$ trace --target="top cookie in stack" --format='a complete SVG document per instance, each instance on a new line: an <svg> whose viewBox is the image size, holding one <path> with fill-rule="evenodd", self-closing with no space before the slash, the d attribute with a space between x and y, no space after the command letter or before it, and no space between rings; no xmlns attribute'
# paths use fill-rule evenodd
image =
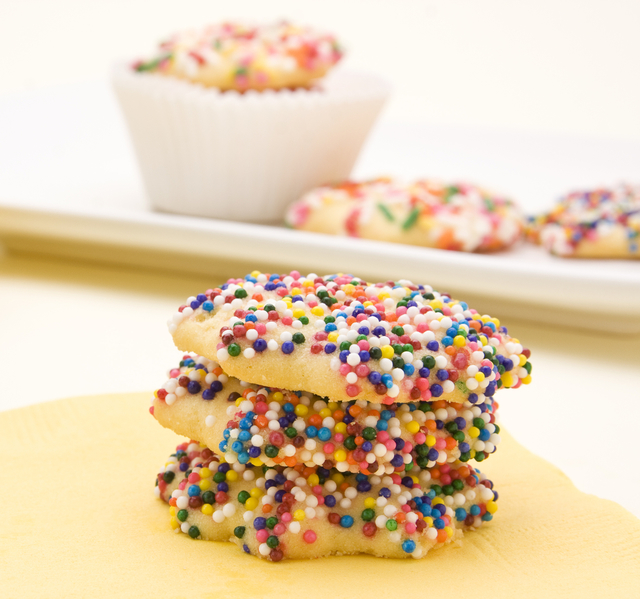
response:
<svg viewBox="0 0 640 599"><path fill-rule="evenodd" d="M179 349L194 352L218 362L226 374L250 383L283 389L302 390L338 401L361 400L384 404L439 400L456 403L480 403L501 388L515 388L530 382L530 352L509 335L497 319L479 314L464 303L424 285L416 285L406 280L370 284L351 275L303 276L294 271L287 275L271 275L254 272L243 279L230 279L226 284L189 299L173 316L168 326Z"/></svg>

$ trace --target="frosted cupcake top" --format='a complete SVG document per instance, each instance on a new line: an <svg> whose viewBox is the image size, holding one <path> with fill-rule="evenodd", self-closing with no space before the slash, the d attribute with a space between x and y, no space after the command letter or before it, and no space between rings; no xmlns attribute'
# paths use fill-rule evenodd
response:
<svg viewBox="0 0 640 599"><path fill-rule="evenodd" d="M309 87L341 59L343 52L333 34L319 32L307 27L294 25L283 21L278 23L266 25L252 25L227 22L208 26L200 30L191 30L176 34L159 45L159 50L151 60L134 62L133 69L139 72L152 72L183 79L209 87L240 91Z"/></svg>

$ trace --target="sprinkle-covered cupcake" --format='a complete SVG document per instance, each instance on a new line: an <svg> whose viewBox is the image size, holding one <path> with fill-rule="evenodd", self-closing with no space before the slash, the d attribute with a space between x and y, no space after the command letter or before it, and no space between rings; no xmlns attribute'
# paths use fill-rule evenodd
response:
<svg viewBox="0 0 640 599"><path fill-rule="evenodd" d="M154 58L116 66L112 79L128 125L152 206L160 210L200 216L255 222L281 222L287 206L306 190L329 180L346 179L364 141L389 92L387 84L374 75L339 70L326 75L344 53L333 35L285 23L261 26L225 23L175 35L161 44Z"/></svg>
<svg viewBox="0 0 640 599"><path fill-rule="evenodd" d="M149 61L140 61L134 64L135 70L159 73L222 90L234 90L239 91L310 87L341 59L343 51L333 34L317 32L310 28L297 26L284 22L259 27L227 22L208 26L199 31L192 30L174 35L168 41L161 43L157 55Z"/></svg>

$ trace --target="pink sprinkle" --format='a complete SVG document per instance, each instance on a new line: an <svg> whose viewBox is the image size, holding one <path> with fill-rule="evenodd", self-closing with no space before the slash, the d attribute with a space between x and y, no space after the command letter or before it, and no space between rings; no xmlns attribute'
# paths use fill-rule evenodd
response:
<svg viewBox="0 0 640 599"><path fill-rule="evenodd" d="M336 433L334 436L336 442L338 443L342 443L344 440L344 435L341 433Z"/></svg>
<svg viewBox="0 0 640 599"><path fill-rule="evenodd" d="M407 310L408 309L404 306L401 306L396 308L396 314L399 316L406 314Z"/></svg>
<svg viewBox="0 0 640 599"><path fill-rule="evenodd" d="M386 405L390 405L394 403L394 399L387 395L382 399L382 403Z"/></svg>
<svg viewBox="0 0 640 599"><path fill-rule="evenodd" d="M311 308L318 306L318 302L314 300L308 302L308 306Z"/></svg>
<svg viewBox="0 0 640 599"><path fill-rule="evenodd" d="M256 532L256 538L258 542L263 543L268 539L269 535L268 531L265 529L261 529Z"/></svg>
<svg viewBox="0 0 640 599"><path fill-rule="evenodd" d="M268 405L266 402L262 401L258 401L255 405L254 410L257 414L265 414L269 409Z"/></svg>
<svg viewBox="0 0 640 599"><path fill-rule="evenodd" d="M368 351L370 347L369 342L366 340L362 340L358 342L358 345L362 351Z"/></svg>
<svg viewBox="0 0 640 599"><path fill-rule="evenodd" d="M200 475L198 473L194 472L192 472L188 477L188 481L193 484L199 482L201 479Z"/></svg>
<svg viewBox="0 0 640 599"><path fill-rule="evenodd" d="M276 294L282 297L283 297L289 293L290 292L286 289L288 288L279 288L276 290Z"/></svg>
<svg viewBox="0 0 640 599"><path fill-rule="evenodd" d="M445 474L449 472L450 470L450 465L445 463L446 464L441 465L440 468L441 473Z"/></svg>
<svg viewBox="0 0 640 599"><path fill-rule="evenodd" d="M288 512L284 512L281 516L281 521L286 524L292 520L292 514Z"/></svg>
<svg viewBox="0 0 640 599"><path fill-rule="evenodd" d="M388 451L392 451L396 448L396 444L394 440L392 439L388 439L388 440L384 442L384 444Z"/></svg>
<svg viewBox="0 0 640 599"><path fill-rule="evenodd" d="M431 399L432 395L430 390L428 389L422 391L421 396L424 401L427 401Z"/></svg>
<svg viewBox="0 0 640 599"><path fill-rule="evenodd" d="M331 454L334 452L335 448L334 444L332 443L325 443L323 447L323 452L326 454Z"/></svg>
<svg viewBox="0 0 640 599"><path fill-rule="evenodd" d="M368 318L367 314L361 313L357 315L356 320L359 322L361 322L367 319Z"/></svg>
<svg viewBox="0 0 640 599"><path fill-rule="evenodd" d="M286 326L291 326L293 321L294 320L290 317L286 316L281 319L282 320L282 324Z"/></svg>
<svg viewBox="0 0 640 599"><path fill-rule="evenodd" d="M370 372L370 371L369 367L365 364L360 363L355 369L355 373L356 373L358 377L363 378L368 376Z"/></svg>
<svg viewBox="0 0 640 599"><path fill-rule="evenodd" d="M286 531L286 527L281 523L279 523L274 526L273 531L275 535L281 535Z"/></svg>
<svg viewBox="0 0 640 599"><path fill-rule="evenodd" d="M267 329L265 324L263 323L258 323L257 325L256 323L255 330L257 331L259 335L263 335L266 333Z"/></svg>
<svg viewBox="0 0 640 599"><path fill-rule="evenodd" d="M359 386L355 385L347 385L346 390L347 395L351 397L355 397L359 394L361 390Z"/></svg>
<svg viewBox="0 0 640 599"><path fill-rule="evenodd" d="M177 378L180 374L180 370L176 368L175 368L170 371L170 377L173 378Z"/></svg>
<svg viewBox="0 0 640 599"><path fill-rule="evenodd" d="M416 444L419 445L424 444L426 440L426 436L423 432L418 432L414 437Z"/></svg>
<svg viewBox="0 0 640 599"><path fill-rule="evenodd" d="M320 485L315 485L312 489L313 493L317 495L319 495L322 493L323 489L324 488Z"/></svg>
<svg viewBox="0 0 640 599"><path fill-rule="evenodd" d="M221 342L217 344L216 349L220 349L225 347L225 344Z"/></svg>
<svg viewBox="0 0 640 599"><path fill-rule="evenodd" d="M429 380L426 378L421 377L417 379L415 383L418 388L422 391L429 389Z"/></svg>
<svg viewBox="0 0 640 599"><path fill-rule="evenodd" d="M321 495L317 495L318 505L324 505L325 501L325 498Z"/></svg>
<svg viewBox="0 0 640 599"><path fill-rule="evenodd" d="M436 440L435 447L436 449L441 450L445 449L446 445L446 443L445 439L441 438L439 438Z"/></svg>
<svg viewBox="0 0 640 599"><path fill-rule="evenodd" d="M405 446L403 448L403 453L411 453L413 446L409 441L405 442Z"/></svg>
<svg viewBox="0 0 640 599"><path fill-rule="evenodd" d="M303 534L303 538L305 542L310 544L315 542L317 540L317 536L315 532L312 530L308 530Z"/></svg>
<svg viewBox="0 0 640 599"><path fill-rule="evenodd" d="M389 438L389 433L386 431L378 431L377 436L377 440L382 443L385 443Z"/></svg>
<svg viewBox="0 0 640 599"><path fill-rule="evenodd" d="M342 376L345 376L351 372L352 372L352 367L348 364L345 363L340 365L339 371Z"/></svg>
<svg viewBox="0 0 640 599"><path fill-rule="evenodd" d="M405 525L405 529L408 534L412 534L416 532L416 526L414 523L408 522Z"/></svg>
<svg viewBox="0 0 640 599"><path fill-rule="evenodd" d="M428 326L426 323L420 323L419 325L418 323L417 330L418 332L423 333L427 331L429 327Z"/></svg>
<svg viewBox="0 0 640 599"><path fill-rule="evenodd" d="M401 478L399 474L395 473L393 473L392 475L391 473L391 478L394 484L398 484L398 486L401 482Z"/></svg>
<svg viewBox="0 0 640 599"><path fill-rule="evenodd" d="M404 504L401 508L403 512L407 513L411 511L411 506L410 508L409 504Z"/></svg>
<svg viewBox="0 0 640 599"><path fill-rule="evenodd" d="M446 316L450 316L451 314L451 310L449 307L445 306L442 309L442 313Z"/></svg>
<svg viewBox="0 0 640 599"><path fill-rule="evenodd" d="M322 331L319 331L321 332L317 332L314 336L314 339L317 341L323 341L327 339L328 338L328 334L326 332Z"/></svg>
<svg viewBox="0 0 640 599"><path fill-rule="evenodd" d="M185 486L186 488L187 480L185 479L183 479L180 483L178 488L181 490L184 490Z"/></svg>
<svg viewBox="0 0 640 599"><path fill-rule="evenodd" d="M443 485L447 485L451 483L451 476L448 474L441 474L440 481L441 481Z"/></svg>
<svg viewBox="0 0 640 599"><path fill-rule="evenodd" d="M299 272L295 270L293 271L291 271L290 275L293 279L297 281L300 277L301 276Z"/></svg>

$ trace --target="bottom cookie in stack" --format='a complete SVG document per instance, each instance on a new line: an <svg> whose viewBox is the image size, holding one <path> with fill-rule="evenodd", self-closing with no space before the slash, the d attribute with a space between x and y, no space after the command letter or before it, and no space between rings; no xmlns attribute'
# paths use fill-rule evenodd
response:
<svg viewBox="0 0 640 599"><path fill-rule="evenodd" d="M430 550L460 540L463 530L477 527L490 520L497 509L498 493L492 490L493 484L480 471L460 461L424 469L413 466L410 470L383 476L347 473L318 466L270 467L236 463L232 465L198 442L192 441L178 446L158 475L156 494L170 504L171 527L196 539L235 542L247 553L277 561L287 558L305 558L362 553L383 557L422 557Z"/></svg>

